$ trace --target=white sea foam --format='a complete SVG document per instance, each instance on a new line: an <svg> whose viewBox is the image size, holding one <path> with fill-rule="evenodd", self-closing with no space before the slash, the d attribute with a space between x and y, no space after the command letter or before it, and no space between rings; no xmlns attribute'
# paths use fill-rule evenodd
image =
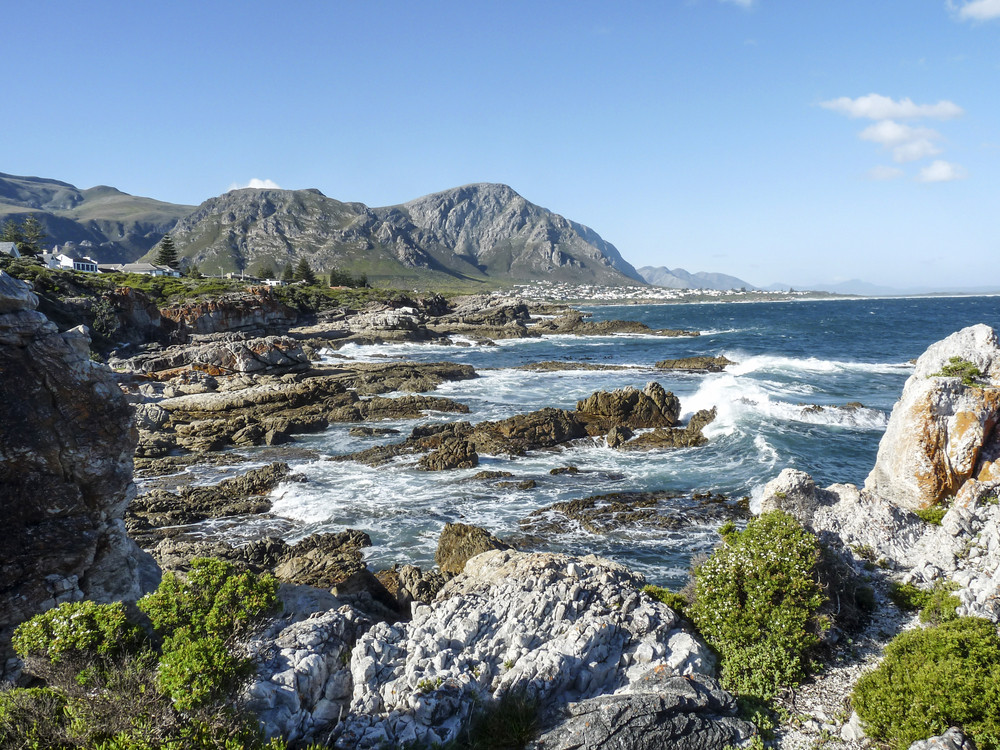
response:
<svg viewBox="0 0 1000 750"><path fill-rule="evenodd" d="M802 358L768 355L743 356L738 352L726 352L725 356L737 363L726 368L727 373L735 375L747 375L752 373L767 372L777 373L784 372L800 372L818 374L824 374L842 372L861 372L885 374L896 374L913 368L910 363L875 363L829 360L812 357Z"/></svg>

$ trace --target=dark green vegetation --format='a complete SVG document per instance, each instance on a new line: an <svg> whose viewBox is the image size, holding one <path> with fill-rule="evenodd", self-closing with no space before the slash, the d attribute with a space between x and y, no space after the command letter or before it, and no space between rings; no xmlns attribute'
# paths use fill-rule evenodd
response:
<svg viewBox="0 0 1000 750"><path fill-rule="evenodd" d="M889 592L890 599L901 609L912 611L920 610L920 620L925 623L938 624L958 618L956 610L962 602L952 593L958 589L958 585L952 582L945 583L939 582L929 590L922 589L912 584L903 584L891 582Z"/></svg>
<svg viewBox="0 0 1000 750"><path fill-rule="evenodd" d="M42 252L44 242L47 237L37 217L33 215L29 215L20 222L13 219L6 220L0 229L0 241L16 243L18 251L22 256L35 256Z"/></svg>
<svg viewBox="0 0 1000 750"><path fill-rule="evenodd" d="M806 675L810 654L819 645L820 635L829 625L828 619L819 612L827 600L819 576L821 554L818 540L790 516L780 511L772 511L752 520L742 533L729 523L720 530L724 541L707 561L695 568L695 600L687 612L702 635L722 658L722 684L736 693L764 700L772 699L782 687L797 685Z"/></svg>
<svg viewBox="0 0 1000 750"><path fill-rule="evenodd" d="M978 381L984 376L981 370L973 363L956 356L949 358L949 363L943 366L941 370L931 376L955 377L959 377L963 385L971 387L982 387Z"/></svg>
<svg viewBox="0 0 1000 750"><path fill-rule="evenodd" d="M915 514L925 522L934 525L941 525L943 519L947 512L948 508L947 500L935 505L927 508L916 510Z"/></svg>
<svg viewBox="0 0 1000 750"><path fill-rule="evenodd" d="M0 731L5 747L42 748L99 748L103 750L144 750L148 748L242 748L281 747L280 743L264 743L254 718L240 710L237 698L241 686L252 673L253 662L233 644L253 631L277 605L277 583L271 576L237 572L228 562L198 558L184 581L168 572L157 590L137 604L153 625L151 636L128 620L123 605L85 602L62 605L20 625L14 634L13 646L25 662L26 670L46 682L44 688L10 689L0 692Z"/></svg>
<svg viewBox="0 0 1000 750"><path fill-rule="evenodd" d="M869 736L888 743L895 748L906 748L914 741L941 734L950 726L959 726L973 739L980 750L996 750L1000 745L1000 643L995 626L984 619L963 617L932 627L903 632L886 647L885 657L877 669L863 676L854 689L852 700Z"/></svg>
<svg viewBox="0 0 1000 750"><path fill-rule="evenodd" d="M682 617L686 616L686 614L689 603L683 594L669 591L669 589L653 585L647 585L643 587L642 591L652 598L669 607Z"/></svg>
<svg viewBox="0 0 1000 750"><path fill-rule="evenodd" d="M176 268L178 263L178 257L175 245L169 234L165 234L158 244L156 250L156 264L170 267L171 268Z"/></svg>

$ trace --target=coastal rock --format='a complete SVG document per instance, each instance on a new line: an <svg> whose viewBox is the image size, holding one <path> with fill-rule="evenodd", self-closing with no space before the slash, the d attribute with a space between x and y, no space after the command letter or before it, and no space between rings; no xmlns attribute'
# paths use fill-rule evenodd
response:
<svg viewBox="0 0 1000 750"><path fill-rule="evenodd" d="M8 663L10 635L17 624L60 603L88 598L100 601L135 600L158 583L159 572L152 559L127 538L121 516L136 491L132 482L132 454L137 441L130 408L107 368L90 362L87 331L76 328L62 333L35 309L38 300L27 285L0 271L0 508L5 524L3 563L0 567L0 592L6 605L0 611L0 675L17 666Z"/></svg>
<svg viewBox="0 0 1000 750"><path fill-rule="evenodd" d="M970 739L965 736L961 729L957 727L951 727L946 732L941 735L914 742L909 746L908 750L977 750L975 743Z"/></svg>
<svg viewBox="0 0 1000 750"><path fill-rule="evenodd" d="M702 524L713 524L749 517L749 510L744 503L734 502L723 496L709 493L688 495L675 491L662 490L646 492L620 492L555 503L532 512L520 522L521 529L534 535L568 532L577 526L593 534L604 534L623 528L654 528L674 530Z"/></svg>
<svg viewBox="0 0 1000 750"><path fill-rule="evenodd" d="M268 336L263 338L233 337L229 340L217 341L196 345L172 346L162 350L135 356L128 359L113 359L108 363L117 370L153 375L161 379L166 376L173 377L180 374L180 369L189 368L214 376L241 373L279 372L297 368L302 369L308 366L308 360L299 342L283 336Z"/></svg>
<svg viewBox="0 0 1000 750"><path fill-rule="evenodd" d="M467 439L456 437L444 441L437 449L422 457L418 463L418 469L426 471L438 471L463 468L473 468L479 464L479 455Z"/></svg>
<svg viewBox="0 0 1000 750"><path fill-rule="evenodd" d="M994 457L1000 453L1000 434L994 429L1000 420L1000 347L995 330L984 325L976 325L957 332L930 347L917 361L914 372L907 381L900 399L895 406L880 444L875 466L865 482L865 489L877 496L911 510L930 507L957 493L964 482L973 477L991 478L999 471ZM946 377L939 375L952 358L971 363L982 373L981 385L964 385L959 377Z"/></svg>
<svg viewBox="0 0 1000 750"><path fill-rule="evenodd" d="M577 558L561 555L490 551L468 560L464 573L449 581L431 606L415 606L411 623L377 624L360 638L350 658L354 689L349 711L334 731L331 744L339 748L370 748L382 745L445 743L455 738L477 706L506 694L523 694L544 706L542 721L554 731L566 706L602 696L629 696L645 714L663 692L664 679L689 675L718 698L711 709L691 705L677 711L690 718L699 713L709 721L720 714L729 715L714 724L729 742L749 735L750 726L731 718L736 702L722 694L708 676L715 667L709 649L681 627L677 614L639 591L643 581L621 565L593 557ZM611 734L638 721L632 710L602 712Z"/></svg>
<svg viewBox="0 0 1000 750"><path fill-rule="evenodd" d="M446 578L441 572L432 570L424 571L413 565L404 565L398 570L397 597L399 609L403 612L409 612L413 603L431 603L446 583Z"/></svg>
<svg viewBox="0 0 1000 750"><path fill-rule="evenodd" d="M264 333L271 330L286 329L295 322L298 316L296 311L280 302L267 287L250 287L245 292L221 296L214 299L187 302L161 309L160 314L164 319L172 322L181 338L192 334L206 334L231 331L252 331Z"/></svg>
<svg viewBox="0 0 1000 750"><path fill-rule="evenodd" d="M671 370L677 370L693 372L722 372L727 366L736 364L723 356L709 356L706 355L658 361L655 365L656 369Z"/></svg>
<svg viewBox="0 0 1000 750"><path fill-rule="evenodd" d="M259 658L256 675L246 691L247 707L257 714L266 737L281 737L288 742L308 742L322 738L337 721L350 702L352 685L348 656L359 636L371 627L372 621L363 613L347 604L336 608L311 614L305 619L281 620L251 641L248 649Z"/></svg>
<svg viewBox="0 0 1000 750"><path fill-rule="evenodd" d="M268 466L252 470L239 477L228 479L211 486L187 486L174 493L158 489L137 497L131 502L127 510L126 525L130 533L144 546L152 546L153 541L160 537L159 529L233 515L265 513L270 510L271 501L265 496L290 474L288 464L277 462Z"/></svg>
<svg viewBox="0 0 1000 750"><path fill-rule="evenodd" d="M714 680L699 674L677 676L653 669L620 694L604 695L569 704L558 718L551 720L536 740L528 744L528 750L578 750L584 748L622 747L631 750L659 750L666 748L710 749L736 746L753 736L753 727L735 717L735 699L720 688Z"/></svg>
<svg viewBox="0 0 1000 750"><path fill-rule="evenodd" d="M760 502L760 512L764 513L774 510L781 510L791 515L803 525L810 526L817 510L822 506L829 506L838 502L839 497L833 492L817 488L811 476L795 469L786 468L777 477L766 484L762 491Z"/></svg>
<svg viewBox="0 0 1000 750"><path fill-rule="evenodd" d="M534 329L540 332L550 334L566 334L590 336L603 336L617 334L640 334L669 337L677 337L681 336L692 337L698 336L700 332L687 330L671 329L651 329L643 323L636 321L620 320L592 321L586 320L584 315L575 311L571 311L552 320L545 320L538 323Z"/></svg>
<svg viewBox="0 0 1000 750"><path fill-rule="evenodd" d="M957 613L985 618L1000 623L1000 482L981 483L974 479L965 483L938 526L924 524L924 534L914 543L909 563L909 570L903 581L930 587L944 579L959 585L955 595L962 601Z"/></svg>
<svg viewBox="0 0 1000 750"><path fill-rule="evenodd" d="M577 411L589 424L598 425L597 429L604 432L616 426L636 429L675 426L680 412L680 400L672 393L666 392L658 382L650 381L642 391L633 388L611 391L599 391L577 403Z"/></svg>
<svg viewBox="0 0 1000 750"><path fill-rule="evenodd" d="M442 572L447 575L457 575L463 571L468 560L473 557L486 551L511 549L511 546L503 542L488 531L479 527L460 523L446 523L441 533L435 555L435 561Z"/></svg>

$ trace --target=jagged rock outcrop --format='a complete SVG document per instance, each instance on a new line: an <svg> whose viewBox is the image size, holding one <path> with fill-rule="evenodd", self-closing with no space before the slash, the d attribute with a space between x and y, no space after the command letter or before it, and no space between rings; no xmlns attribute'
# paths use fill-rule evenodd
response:
<svg viewBox="0 0 1000 750"><path fill-rule="evenodd" d="M677 614L639 591L643 581L621 565L594 557L574 558L562 555L490 551L468 560L464 573L449 581L431 606L415 606L411 623L377 624L360 638L350 658L354 692L348 711L333 732L335 748L371 748L389 745L445 743L454 738L478 705L512 692L539 701L543 731L540 747L572 747L568 739L584 731L586 719L574 722L574 714L602 717L590 736L612 735L658 724L663 735L696 746L698 736L710 737L721 745L749 738L752 728L734 717L736 704L710 677L715 662L707 647L681 627Z"/></svg>
<svg viewBox="0 0 1000 750"><path fill-rule="evenodd" d="M0 271L0 513L4 520L4 551L0 572L0 670L4 672L11 632L15 625L61 602L89 598L101 601L134 600L158 582L158 568L125 534L122 516L135 491L132 481L132 454L136 441L131 409L107 369L89 361L89 339L84 328L61 332L35 309L38 300L27 285Z"/></svg>
<svg viewBox="0 0 1000 750"><path fill-rule="evenodd" d="M486 530L475 526L459 523L446 523L440 535L434 561L445 575L457 575L463 571L468 560L486 551L511 549L511 546L505 543Z"/></svg>
<svg viewBox="0 0 1000 750"><path fill-rule="evenodd" d="M126 526L130 535L148 549L164 534L162 528L194 523L208 519L235 515L267 513L270 509L271 501L266 495L290 474L288 464L277 462L264 467L251 470L238 477L230 478L211 486L191 485L181 488L175 494L159 488L138 496L131 502L126 512Z"/></svg>
<svg viewBox="0 0 1000 750"><path fill-rule="evenodd" d="M875 466L865 482L865 488L874 495L910 509L926 508L956 494L964 482L973 477L983 481L1000 479L1000 430L995 429L1000 421L1000 346L995 330L983 324L964 329L931 346L917 361L914 372L906 382L901 398L894 408L880 446ZM961 378L941 376L953 358L973 365L982 374L974 385L964 385Z"/></svg>
<svg viewBox="0 0 1000 750"><path fill-rule="evenodd" d="M675 424L680 411L679 399L656 383L650 381L642 391L631 387L610 392L599 391L578 402L576 411L548 408L495 421L486 421L473 425L466 422L416 427L407 440L330 458L337 461L354 460L373 466L382 465L399 456L434 452L421 460L421 468L467 468L476 464L471 461L472 452L494 455L523 456L527 451L550 448L583 438L610 436L609 443L623 450L641 450L698 446L708 442L701 430L716 417L714 409L698 411L685 427L657 427ZM631 427L638 429L657 428L628 440L625 431L632 435Z"/></svg>
<svg viewBox="0 0 1000 750"><path fill-rule="evenodd" d="M245 292L223 296L210 300L187 302L161 309L160 315L174 324L179 335L183 337L192 334L206 334L236 331L250 331L264 333L274 330L285 329L297 320L298 313L275 298L267 287L251 287Z"/></svg>
<svg viewBox="0 0 1000 750"><path fill-rule="evenodd" d="M301 370L308 367L308 360L299 342L284 336L272 336L256 338L238 334L229 334L223 339L196 345L172 346L159 351L153 351L129 358L110 358L109 365L115 370L145 374L161 380L178 376L183 369L189 368L213 376L243 373L285 372L295 369Z"/></svg>

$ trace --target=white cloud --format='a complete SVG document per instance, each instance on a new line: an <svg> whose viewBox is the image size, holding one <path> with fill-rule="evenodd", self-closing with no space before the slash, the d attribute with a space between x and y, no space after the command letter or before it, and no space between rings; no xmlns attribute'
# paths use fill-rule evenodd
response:
<svg viewBox="0 0 1000 750"><path fill-rule="evenodd" d="M943 151L929 140L924 138L920 138L901 145L893 149L893 158L898 163L905 163L914 161L941 154Z"/></svg>
<svg viewBox="0 0 1000 750"><path fill-rule="evenodd" d="M879 181L886 181L900 178L904 176L904 171L898 168L884 165L880 165L871 169L868 173L869 179Z"/></svg>
<svg viewBox="0 0 1000 750"><path fill-rule="evenodd" d="M907 97L897 101L892 98L873 93L857 98L841 97L821 103L821 107L855 118L864 118L876 120L927 118L936 119L951 119L963 114L963 109L949 100L942 100L935 104L917 104Z"/></svg>
<svg viewBox="0 0 1000 750"><path fill-rule="evenodd" d="M921 170L917 177L918 181L927 183L946 182L963 179L967 176L965 169L959 165L942 160L937 160Z"/></svg>
<svg viewBox="0 0 1000 750"><path fill-rule="evenodd" d="M1000 0L966 0L960 3L956 3L951 0L949 0L948 6L952 11L957 13L959 19L966 20L982 21L1000 18Z"/></svg>
<svg viewBox="0 0 1000 750"><path fill-rule="evenodd" d="M227 190L227 193L229 191L248 188L259 189L281 189L279 185L270 179L264 179L254 178L245 183L232 183Z"/></svg>
<svg viewBox="0 0 1000 750"><path fill-rule="evenodd" d="M941 137L936 130L925 128L916 128L890 120L884 120L868 127L859 134L860 139L882 144L886 148L892 149L894 160L898 163L910 162L942 153L940 149L932 142Z"/></svg>
<svg viewBox="0 0 1000 750"><path fill-rule="evenodd" d="M756 0L719 0L722 2L726 2L732 4L738 5L744 8L749 8L753 6Z"/></svg>

